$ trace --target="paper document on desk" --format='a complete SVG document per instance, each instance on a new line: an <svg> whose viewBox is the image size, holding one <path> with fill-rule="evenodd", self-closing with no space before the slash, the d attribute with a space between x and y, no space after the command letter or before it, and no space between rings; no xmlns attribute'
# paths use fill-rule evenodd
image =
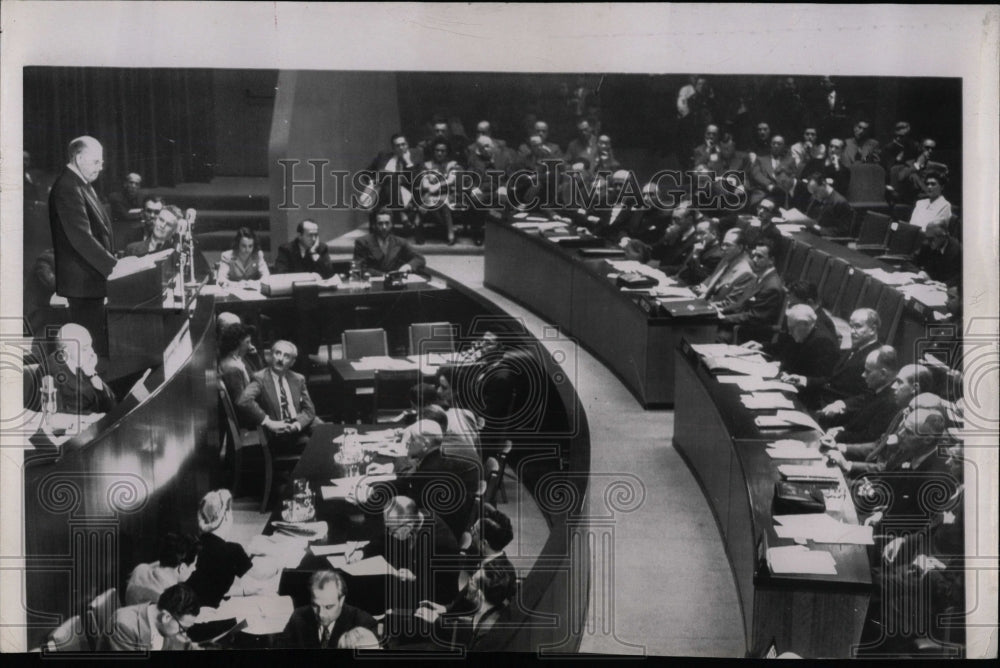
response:
<svg viewBox="0 0 1000 668"><path fill-rule="evenodd" d="M793 385L776 380L769 380L753 376L720 376L716 379L721 382L732 383L736 384L742 391L751 392L767 391L797 393L799 389Z"/></svg>
<svg viewBox="0 0 1000 668"><path fill-rule="evenodd" d="M781 224L808 224L814 221L796 208L784 209L779 208L781 216L784 222Z"/></svg>
<svg viewBox="0 0 1000 668"><path fill-rule="evenodd" d="M829 552L810 550L804 546L797 545L767 548L767 562L772 574L800 574L833 575L837 574L834 558Z"/></svg>
<svg viewBox="0 0 1000 668"><path fill-rule="evenodd" d="M369 484L375 484L381 482L393 482L398 477L394 474L380 474L352 476L332 479L331 481L336 487L353 488L363 481Z"/></svg>
<svg viewBox="0 0 1000 668"><path fill-rule="evenodd" d="M221 601L217 609L202 607L196 623L227 619L236 619L247 622L246 633L257 635L279 634L284 628L295 607L291 596L261 595L252 596L235 596Z"/></svg>
<svg viewBox="0 0 1000 668"><path fill-rule="evenodd" d="M756 360L749 358L721 357L723 358L707 357L705 362L709 369L714 370L720 369L736 373L763 378L773 378L779 374L779 364L775 362L762 362L763 358Z"/></svg>
<svg viewBox="0 0 1000 668"><path fill-rule="evenodd" d="M881 268L871 268L862 271L876 280L886 285L901 286L913 283L917 274L909 272L889 272Z"/></svg>
<svg viewBox="0 0 1000 668"><path fill-rule="evenodd" d="M426 283L430 280L428 278L416 273L407 273L405 279L405 283L410 284L419 284Z"/></svg>
<svg viewBox="0 0 1000 668"><path fill-rule="evenodd" d="M911 298L931 308L940 308L945 306L947 302L947 294L946 289L935 285L921 284L913 284L899 287L898 290L906 296Z"/></svg>
<svg viewBox="0 0 1000 668"><path fill-rule="evenodd" d="M738 357L757 356L757 352L745 347L721 343L701 343L699 344L691 344L691 348L698 354L703 357L712 357L716 358L729 357Z"/></svg>
<svg viewBox="0 0 1000 668"><path fill-rule="evenodd" d="M835 467L829 467L825 465L795 465L787 464L778 466L778 470L787 480L795 482L839 482L841 478L840 469Z"/></svg>
<svg viewBox="0 0 1000 668"><path fill-rule="evenodd" d="M357 442L361 444L371 444L394 440L397 438L397 431L394 429L386 429L384 430L372 431L356 434ZM333 439L333 443L342 444L345 436L342 434Z"/></svg>
<svg viewBox="0 0 1000 668"><path fill-rule="evenodd" d="M351 363L352 368L357 371L367 371L384 370L388 371L395 370L403 371L416 369L417 365L407 359L393 358L386 356L372 356L370 357L364 357Z"/></svg>
<svg viewBox="0 0 1000 668"><path fill-rule="evenodd" d="M346 564L340 569L349 575L356 576L387 575L398 575L398 571L391 565L387 562L382 555L366 558L351 564Z"/></svg>
<svg viewBox="0 0 1000 668"><path fill-rule="evenodd" d="M348 554L358 549L360 549L368 545L370 541L347 541L349 542L329 545L316 545L310 546L310 551L316 556L326 556L340 554Z"/></svg>
<svg viewBox="0 0 1000 668"><path fill-rule="evenodd" d="M325 501L336 500L346 500L353 491L353 488L337 485L324 485L320 487L321 498Z"/></svg>
<svg viewBox="0 0 1000 668"><path fill-rule="evenodd" d="M794 410L778 410L775 416L792 424L821 431L823 430L816 421L809 415L803 412Z"/></svg>
<svg viewBox="0 0 1000 668"><path fill-rule="evenodd" d="M650 294L661 299L694 299L698 297L687 287L673 287L660 285L650 289Z"/></svg>
<svg viewBox="0 0 1000 668"><path fill-rule="evenodd" d="M874 544L873 537L873 527L869 526L843 523L826 514L781 515L773 518L776 523L774 527L776 534L782 538L806 540L811 540L816 543L870 545Z"/></svg>
<svg viewBox="0 0 1000 668"><path fill-rule="evenodd" d="M779 392L756 392L751 394L745 394L741 395L741 401L747 409L755 410L792 409L794 405L791 400L787 398Z"/></svg>
<svg viewBox="0 0 1000 668"><path fill-rule="evenodd" d="M784 439L769 443L766 450L767 454L773 459L809 459L821 460L823 456L818 449L809 447L800 441L788 439Z"/></svg>

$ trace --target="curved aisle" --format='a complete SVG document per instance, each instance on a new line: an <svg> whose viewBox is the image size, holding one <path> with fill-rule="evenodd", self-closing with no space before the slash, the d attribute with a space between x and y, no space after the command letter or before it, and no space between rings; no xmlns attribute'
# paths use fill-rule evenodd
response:
<svg viewBox="0 0 1000 668"><path fill-rule="evenodd" d="M589 500L595 549L590 578L590 605L580 651L656 655L743 657L745 650L743 627L734 581L712 513L696 480L672 445L673 411L644 411L616 376L580 347L574 347L563 365L574 384L591 428L591 480ZM543 329L549 324L525 308L483 287L483 257L434 256L430 266L489 299L512 316L523 319L527 329L553 353L568 349L564 339L546 340Z"/></svg>

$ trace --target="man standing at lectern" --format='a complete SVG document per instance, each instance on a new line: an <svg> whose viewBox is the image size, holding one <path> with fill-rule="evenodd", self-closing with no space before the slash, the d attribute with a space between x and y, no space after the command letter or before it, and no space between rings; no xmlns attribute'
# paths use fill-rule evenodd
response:
<svg viewBox="0 0 1000 668"><path fill-rule="evenodd" d="M91 334L95 350L101 358L108 356L105 302L107 291L107 278L115 267L114 244L111 221L91 184L97 179L103 167L103 148L97 140L87 135L72 140L68 149L69 162L52 187L49 199L49 217L55 257L56 293L68 299L70 321L84 326Z"/></svg>

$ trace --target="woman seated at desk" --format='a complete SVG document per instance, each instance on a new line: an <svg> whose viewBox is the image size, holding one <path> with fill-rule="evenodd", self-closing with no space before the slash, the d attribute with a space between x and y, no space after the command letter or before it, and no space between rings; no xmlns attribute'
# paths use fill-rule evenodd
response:
<svg viewBox="0 0 1000 668"><path fill-rule="evenodd" d="M255 232L246 227L242 227L236 232L232 249L223 252L220 257L218 275L218 285L223 286L229 283L251 281L259 281L269 276L270 272L263 254L260 248Z"/></svg>

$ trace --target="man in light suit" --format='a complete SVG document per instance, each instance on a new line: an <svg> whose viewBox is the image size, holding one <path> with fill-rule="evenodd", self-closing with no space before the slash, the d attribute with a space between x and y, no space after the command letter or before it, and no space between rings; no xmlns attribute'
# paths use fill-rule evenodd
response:
<svg viewBox="0 0 1000 668"><path fill-rule="evenodd" d="M383 210L376 214L374 232L357 239L354 248L354 260L361 262L367 270L385 273L393 271L413 272L418 271L425 265L425 258L415 251L406 240L391 234L392 220L390 212Z"/></svg>
<svg viewBox="0 0 1000 668"><path fill-rule="evenodd" d="M741 230L734 228L726 233L720 246L723 256L715 270L706 280L691 289L702 298L715 304L719 309L738 310L749 297L756 280L755 275L744 247L743 234Z"/></svg>
<svg viewBox="0 0 1000 668"><path fill-rule="evenodd" d="M314 405L308 392L304 376L291 370L297 358L298 352L297 347L289 341L279 340L272 345L270 364L268 368L256 373L237 401L238 406L252 424L261 425L269 436L271 445L291 449L302 449L308 441L311 425L317 421Z"/></svg>
<svg viewBox="0 0 1000 668"><path fill-rule="evenodd" d="M752 166L750 176L753 192L751 198L751 204L755 204L775 190L778 185L778 180L775 174L779 169L783 168L792 174L797 173L797 167L793 158L787 154L785 140L781 135L776 135L771 138L770 149L770 155L757 157Z"/></svg>
<svg viewBox="0 0 1000 668"><path fill-rule="evenodd" d="M49 217L55 257L56 292L68 300L70 321L86 327L93 339L98 356L106 357L108 352L106 313L104 304L107 293L107 278L112 272L116 264L112 223L91 184L97 179L103 167L103 148L97 140L87 135L73 140L68 147L69 163L54 183L49 198Z"/></svg>
<svg viewBox="0 0 1000 668"><path fill-rule="evenodd" d="M119 608L114 615L113 630L106 640L111 651L144 652L166 650L179 650L200 649L187 636L187 629L195 623L201 607L196 594L187 584L179 583L166 589L155 603L143 603Z"/></svg>

